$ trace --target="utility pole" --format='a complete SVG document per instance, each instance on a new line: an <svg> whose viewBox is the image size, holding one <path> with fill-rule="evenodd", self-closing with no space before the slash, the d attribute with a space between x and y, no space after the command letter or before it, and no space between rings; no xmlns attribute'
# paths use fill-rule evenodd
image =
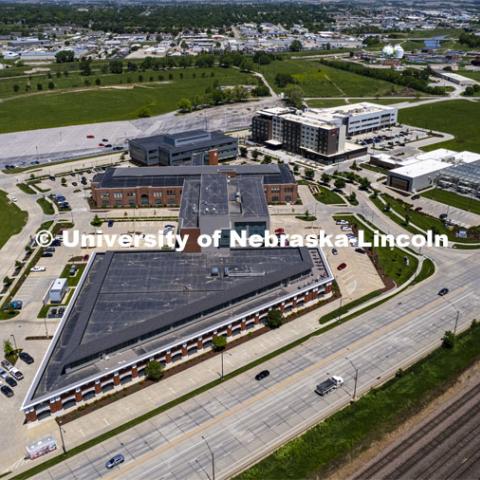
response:
<svg viewBox="0 0 480 480"><path fill-rule="evenodd" d="M224 353L222 349L221 354L221 379L223 382L224 376Z"/></svg>
<svg viewBox="0 0 480 480"><path fill-rule="evenodd" d="M455 323L454 328L454 332L453 330L454 335L456 335L458 324L460 312L457 308L456 315Z"/></svg>
<svg viewBox="0 0 480 480"><path fill-rule="evenodd" d="M67 449L66 448L64 439L62 426L62 422L60 418L58 418L57 421L57 423L59 427L60 434L62 446L62 449L64 453L67 453Z"/></svg>
<svg viewBox="0 0 480 480"><path fill-rule="evenodd" d="M205 442L209 450L211 455L212 473L212 480L215 480L215 464L214 453L209 444L206 438L202 434L202 437L201 437Z"/></svg>

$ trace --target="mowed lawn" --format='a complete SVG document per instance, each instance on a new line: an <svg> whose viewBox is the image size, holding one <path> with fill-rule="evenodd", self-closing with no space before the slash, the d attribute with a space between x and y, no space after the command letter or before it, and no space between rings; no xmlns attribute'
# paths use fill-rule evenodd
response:
<svg viewBox="0 0 480 480"><path fill-rule="evenodd" d="M463 100L447 101L399 110L399 121L406 124L449 133L455 136L454 140L439 143L422 148L429 151L439 148L446 148L458 151L467 150L480 153L480 103Z"/></svg>
<svg viewBox="0 0 480 480"><path fill-rule="evenodd" d="M5 191L0 190L0 247L1 249L11 236L19 233L27 222L28 214L13 203L10 202Z"/></svg>
<svg viewBox="0 0 480 480"><path fill-rule="evenodd" d="M139 117L140 113L146 109L151 116L176 110L180 99L184 97L191 98L197 95L203 95L207 87L212 86L216 80L222 85L252 84L252 76L233 69L211 68L203 79L200 74L202 69L192 69L184 73L184 78L161 83L146 83L131 85L120 85L116 87L87 89L76 92L69 91L27 95L0 103L0 133L79 124L134 119ZM195 71L197 78L191 76ZM212 71L216 76L210 77Z"/></svg>
<svg viewBox="0 0 480 480"><path fill-rule="evenodd" d="M275 61L268 65L263 66L259 69L265 76L276 92L280 92L284 90L275 84L275 78L278 73L290 74L296 80L303 90L306 97L371 96L382 95L390 95L394 89L399 92L400 88L388 82L380 80L372 79L367 77L322 65L318 62L309 60L284 60L282 61Z"/></svg>
<svg viewBox="0 0 480 480"><path fill-rule="evenodd" d="M421 196L437 201L444 204L448 205L467 211L480 215L480 201L473 198L457 194L458 193L443 190L441 189L432 189L434 190L429 190L421 194Z"/></svg>

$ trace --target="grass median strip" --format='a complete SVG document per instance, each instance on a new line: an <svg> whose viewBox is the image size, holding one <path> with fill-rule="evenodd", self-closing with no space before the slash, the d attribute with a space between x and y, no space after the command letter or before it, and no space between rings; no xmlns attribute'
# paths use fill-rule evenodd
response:
<svg viewBox="0 0 480 480"><path fill-rule="evenodd" d="M404 372L399 370L396 377L377 389L371 391L354 403L330 417L301 436L283 446L274 453L235 478L237 480L319 478L326 475L352 455L356 455L393 430L410 417L419 411L433 399L445 391L454 383L458 376L480 358L478 346L480 342L480 324L474 323L471 328L457 338L455 348L451 350L440 347L428 356Z"/></svg>
<svg viewBox="0 0 480 480"><path fill-rule="evenodd" d="M41 207L44 214L49 215L53 215L55 212L53 205L50 202L43 198L39 198L38 200L37 198L37 204Z"/></svg>
<svg viewBox="0 0 480 480"><path fill-rule="evenodd" d="M421 196L438 202L480 215L480 201L473 198L462 195L456 193L436 188L435 189L429 190L421 194Z"/></svg>

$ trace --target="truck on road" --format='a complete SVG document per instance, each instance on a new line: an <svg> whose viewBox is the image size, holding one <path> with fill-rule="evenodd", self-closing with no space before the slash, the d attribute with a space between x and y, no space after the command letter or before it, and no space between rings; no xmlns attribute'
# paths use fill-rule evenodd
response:
<svg viewBox="0 0 480 480"><path fill-rule="evenodd" d="M338 376L331 376L331 377L317 385L315 391L315 392L321 396L323 396L336 389L343 385L344 381L342 377Z"/></svg>

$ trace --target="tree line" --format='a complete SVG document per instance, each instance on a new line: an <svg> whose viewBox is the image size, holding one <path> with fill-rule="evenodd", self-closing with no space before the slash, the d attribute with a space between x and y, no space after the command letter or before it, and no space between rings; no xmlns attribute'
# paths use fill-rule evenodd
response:
<svg viewBox="0 0 480 480"><path fill-rule="evenodd" d="M372 68L363 65L350 62L346 62L337 60L321 59L319 63L335 68L376 79L387 81L391 83L420 91L432 95L446 95L446 88L437 86L433 87L428 84L431 73L431 69L428 67L422 70L410 68L400 71L389 69Z"/></svg>

